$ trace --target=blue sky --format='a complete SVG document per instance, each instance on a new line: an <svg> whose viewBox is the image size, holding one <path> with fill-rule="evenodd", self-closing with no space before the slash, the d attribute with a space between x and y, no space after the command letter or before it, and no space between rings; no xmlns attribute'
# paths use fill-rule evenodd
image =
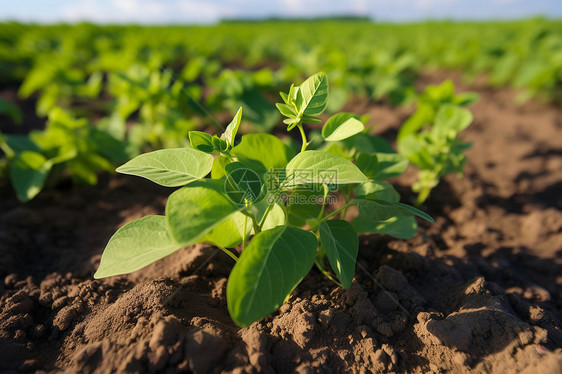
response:
<svg viewBox="0 0 562 374"><path fill-rule="evenodd" d="M541 15L553 18L562 18L562 0L367 0L192 0L17 0L4 0L0 5L0 20L30 21L43 23L88 21L100 23L130 23L153 24L178 23L212 23L226 17L265 17L269 16L286 17L304 17L346 14L354 14L368 16L377 20L402 22L429 19L510 19Z"/></svg>

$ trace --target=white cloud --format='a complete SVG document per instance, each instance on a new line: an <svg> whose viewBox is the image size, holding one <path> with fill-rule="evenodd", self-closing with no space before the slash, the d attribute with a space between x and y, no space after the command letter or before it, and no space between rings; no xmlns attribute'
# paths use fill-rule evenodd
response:
<svg viewBox="0 0 562 374"><path fill-rule="evenodd" d="M352 0L350 6L351 11L352 9L352 13L361 14L366 14L369 10L369 1L367 0Z"/></svg>
<svg viewBox="0 0 562 374"><path fill-rule="evenodd" d="M87 21L109 23L126 23L131 22L149 24L172 22L183 23L208 23L218 21L224 13L228 13L227 8L204 1L180 0L161 2L153 0L121 0L113 2L109 2L90 0L80 0L69 5L61 10L60 15L61 20L71 22Z"/></svg>
<svg viewBox="0 0 562 374"><path fill-rule="evenodd" d="M136 16L140 14L151 14L155 16L161 16L166 9L164 4L153 1L147 0L120 0L115 3L117 8L125 14L127 15Z"/></svg>
<svg viewBox="0 0 562 374"><path fill-rule="evenodd" d="M416 7L425 11L434 10L446 5L449 5L455 2L454 0L418 0L414 3Z"/></svg>
<svg viewBox="0 0 562 374"><path fill-rule="evenodd" d="M228 7L218 5L203 1L187 1L178 1L176 5L179 10L189 19L197 20L201 20L204 22L214 22L218 21L225 16L232 15L233 10Z"/></svg>

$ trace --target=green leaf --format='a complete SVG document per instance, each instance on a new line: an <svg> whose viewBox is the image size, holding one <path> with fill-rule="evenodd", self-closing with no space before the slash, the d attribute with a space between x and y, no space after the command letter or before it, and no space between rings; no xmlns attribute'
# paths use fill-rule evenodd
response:
<svg viewBox="0 0 562 374"><path fill-rule="evenodd" d="M231 273L227 285L227 299L228 309L233 320L241 327L245 327L277 310L311 269L316 255L317 240L314 234L291 226L280 226L269 230L263 231L255 236L243 252Z"/></svg>
<svg viewBox="0 0 562 374"><path fill-rule="evenodd" d="M285 104L279 103L277 103L275 104L279 111L283 116L291 118L295 118L297 115L297 114L292 106Z"/></svg>
<svg viewBox="0 0 562 374"><path fill-rule="evenodd" d="M286 170L287 181L291 186L302 184L318 184L337 185L366 182L368 179L355 165L343 157L324 151L315 151L311 150L300 153L291 160L287 165Z"/></svg>
<svg viewBox="0 0 562 374"><path fill-rule="evenodd" d="M339 144L340 143L325 143L325 146L320 149L321 150L340 156L347 159L351 158L349 156Z"/></svg>
<svg viewBox="0 0 562 374"><path fill-rule="evenodd" d="M345 139L362 132L365 128L363 123L359 120L355 114L351 113L347 113L339 113L334 115L327 120L322 129L322 137L327 141L337 141Z"/></svg>
<svg viewBox="0 0 562 374"><path fill-rule="evenodd" d="M400 196L391 184L385 182L375 181L371 181L364 183L357 186L354 191L356 196L366 198L364 199L382 200L394 202L399 202Z"/></svg>
<svg viewBox="0 0 562 374"><path fill-rule="evenodd" d="M40 148L27 136L23 135L6 135L0 138L0 148L5 152L8 157L12 157L14 155L26 151L40 152ZM2 143L2 139L4 140Z"/></svg>
<svg viewBox="0 0 562 374"><path fill-rule="evenodd" d="M360 215L352 220L351 224L357 233L373 233L386 234L401 239L409 239L414 237L417 231L417 223L414 216L395 216L381 221L377 221L363 215Z"/></svg>
<svg viewBox="0 0 562 374"><path fill-rule="evenodd" d="M212 136L204 132L196 131L189 131L188 136L189 134L190 143L191 147L200 151L207 153L211 153L214 151L214 147L212 139Z"/></svg>
<svg viewBox="0 0 562 374"><path fill-rule="evenodd" d="M226 141L229 145L233 147L234 145L234 141L240 125L242 116L242 107L240 107L237 112L230 124L227 127L224 133L222 134L220 138Z"/></svg>
<svg viewBox="0 0 562 374"><path fill-rule="evenodd" d="M283 92L279 92L280 95L283 101L287 104L289 104L289 98L287 94Z"/></svg>
<svg viewBox="0 0 562 374"><path fill-rule="evenodd" d="M12 184L16 192L18 199L23 202L29 201L33 198L40 192L51 169L52 165L42 154L31 151L25 151L16 155L11 166L10 173Z"/></svg>
<svg viewBox="0 0 562 374"><path fill-rule="evenodd" d="M278 203L271 204L269 199L274 197L272 195L268 195L267 197L254 204L252 208L255 209L255 215L259 223L261 223L263 219L264 215L269 208L270 210L264 222L263 221L262 231L268 230L278 226L282 226L286 224L286 220L285 211Z"/></svg>
<svg viewBox="0 0 562 374"><path fill-rule="evenodd" d="M359 246L358 236L353 227L346 220L329 220L322 222L319 226L320 241L325 252L329 260L331 266L344 288L349 288L353 279Z"/></svg>
<svg viewBox="0 0 562 374"><path fill-rule="evenodd" d="M212 143L215 151L218 152L225 152L228 150L229 146L229 144L224 140L220 138L216 135L213 135L212 138Z"/></svg>
<svg viewBox="0 0 562 374"><path fill-rule="evenodd" d="M283 122L284 123L288 125L287 130L289 131L293 129L295 127L301 122L301 119L299 118L286 118L288 119L284 119Z"/></svg>
<svg viewBox="0 0 562 374"><path fill-rule="evenodd" d="M401 203L382 200L374 200L357 198L353 201L359 210L359 214L366 216L377 221L383 221L395 216L417 216L432 223L435 221L429 215L411 206Z"/></svg>
<svg viewBox="0 0 562 374"><path fill-rule="evenodd" d="M123 141L119 140L112 135L108 132L99 130L94 128L89 131L89 138L96 146L100 154L101 154L116 163L123 163L128 161L131 157L130 152L126 150L127 144Z"/></svg>
<svg viewBox="0 0 562 374"><path fill-rule="evenodd" d="M367 177L372 178L376 175L379 170L379 166L378 159L376 154L370 154L361 152L355 153L355 161L356 165Z"/></svg>
<svg viewBox="0 0 562 374"><path fill-rule="evenodd" d="M318 197L323 196L323 191L319 189L315 190L306 188L307 189L297 189L293 190L289 198L290 203L288 206L289 218L289 224L300 227L305 225L307 220L317 218L321 210L321 206L318 202Z"/></svg>
<svg viewBox="0 0 562 374"><path fill-rule="evenodd" d="M303 124L304 123L313 124L318 124L322 122L322 120L318 118L304 115L301 120Z"/></svg>
<svg viewBox="0 0 562 374"><path fill-rule="evenodd" d="M298 86L295 86L294 82L293 84L291 84L287 97L289 101L290 102L294 102L297 98Z"/></svg>
<svg viewBox="0 0 562 374"><path fill-rule="evenodd" d="M257 87L249 90L245 89L239 101L236 101L236 105L242 105L244 108L244 119L252 124L254 130L262 132L269 132L278 122L280 117L277 109L265 98Z"/></svg>
<svg viewBox="0 0 562 374"><path fill-rule="evenodd" d="M262 175L271 169L284 169L293 154L293 151L284 143L278 138L269 134L249 134L242 136L240 144L233 148L231 152L240 162L256 171Z"/></svg>
<svg viewBox="0 0 562 374"><path fill-rule="evenodd" d="M214 160L212 156L203 152L189 148L178 148L174 149L165 149L139 155L117 169L117 172L132 175L143 177L163 186L172 187L183 186L204 177L211 171Z"/></svg>
<svg viewBox="0 0 562 374"><path fill-rule="evenodd" d="M442 105L439 110L435 118L435 123L432 129L432 134L437 137L441 137L456 138L457 133L467 128L471 123L473 119L473 115L469 110L453 105Z"/></svg>
<svg viewBox="0 0 562 374"><path fill-rule="evenodd" d="M171 194L166 205L166 215L170 232L175 240L183 245L187 245L195 243L201 240L205 235L224 221L228 219L235 213L239 211L242 207L233 203L228 197L224 191L225 180L217 180L203 179L192 183L178 190Z"/></svg>
<svg viewBox="0 0 562 374"><path fill-rule="evenodd" d="M422 169L433 169L436 161L429 152L429 147L427 143L426 137L423 137L417 134L409 134L401 139L398 143L398 147L400 154L406 156L411 163Z"/></svg>
<svg viewBox="0 0 562 374"><path fill-rule="evenodd" d="M418 130L429 124L434 121L435 115L435 110L432 105L425 104L421 103L415 113L411 116L403 123L398 132L397 137L398 146L400 147L400 142L407 136L415 134Z"/></svg>
<svg viewBox="0 0 562 374"><path fill-rule="evenodd" d="M376 179L382 180L399 176L404 173L407 168L409 163L407 158L404 156L394 152L392 153L375 153L374 156L376 156L378 164L378 170L369 177Z"/></svg>
<svg viewBox="0 0 562 374"><path fill-rule="evenodd" d="M69 113L60 108L61 107L55 107L50 111L48 115L49 119L49 125L61 127L67 129L76 129L87 126L88 120L85 118L76 119Z"/></svg>
<svg viewBox="0 0 562 374"><path fill-rule="evenodd" d="M211 173L211 178L214 179L219 179L226 175L225 167L231 162L228 158L223 156L219 156L214 159L212 168Z"/></svg>
<svg viewBox="0 0 562 374"><path fill-rule="evenodd" d="M57 164L66 162L71 160L77 157L78 156L78 152L75 146L73 145L64 145L59 148L58 147L58 152L57 156L54 157L49 160L52 164ZM113 164L112 167L113 169Z"/></svg>
<svg viewBox="0 0 562 374"><path fill-rule="evenodd" d="M264 224L263 222L262 230L269 230L276 227L286 225L286 216L284 210L278 203L274 204L266 218ZM258 216L258 218L260 221L263 216Z"/></svg>
<svg viewBox="0 0 562 374"><path fill-rule="evenodd" d="M357 151L371 154L372 153L395 153L391 146L387 141L380 137L367 134L363 133L359 133L351 137L343 140L342 143L349 149L356 149Z"/></svg>
<svg viewBox="0 0 562 374"><path fill-rule="evenodd" d="M96 279L133 272L142 268L174 252L183 247L174 241L168 231L165 216L154 215L141 218L128 223L119 229L112 237L108 243L103 253L98 269L94 275Z"/></svg>
<svg viewBox="0 0 562 374"><path fill-rule="evenodd" d="M477 93L473 92L464 92L466 93L461 93L455 96L453 100L453 103L458 105L465 106L470 105L478 101L479 100L479 96Z"/></svg>
<svg viewBox="0 0 562 374"><path fill-rule="evenodd" d="M238 245L242 242L244 233L244 222L246 222L246 237L249 237L253 229L251 219L239 212L236 212L215 227L199 240L200 241L228 248L234 247Z"/></svg>
<svg viewBox="0 0 562 374"><path fill-rule="evenodd" d="M323 71L310 77L299 86L296 95L296 104L299 111L299 115L311 116L312 117L322 114L326 108L328 99L328 81L327 76Z"/></svg>

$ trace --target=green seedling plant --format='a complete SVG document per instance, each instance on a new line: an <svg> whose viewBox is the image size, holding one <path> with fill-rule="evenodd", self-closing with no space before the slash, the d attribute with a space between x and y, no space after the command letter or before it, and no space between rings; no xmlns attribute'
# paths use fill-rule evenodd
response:
<svg viewBox="0 0 562 374"><path fill-rule="evenodd" d="M455 88L452 82L448 80L439 85L429 85L419 97L417 110L403 125L400 129L397 136L398 151L419 169L418 180L412 185L412 190L418 194L416 205L421 205L428 197L432 189L437 186L440 180L450 173L455 172L461 178L466 158L464 151L470 148L471 144L463 142L458 134L471 124L473 117L469 110L461 107L474 103L479 97L473 93L455 94Z"/></svg>
<svg viewBox="0 0 562 374"><path fill-rule="evenodd" d="M219 112L227 109L234 114L240 106L245 107L245 120L251 124L254 131L267 132L271 130L279 120L279 113L276 109L261 93L265 91L271 91L276 85L276 79L272 71L268 67L255 72L250 72L242 70L238 70L234 71L229 69L223 69L217 77L209 80L210 93L206 101L207 105Z"/></svg>
<svg viewBox="0 0 562 374"><path fill-rule="evenodd" d="M354 226L345 219L347 208L356 206L363 225L382 223L397 217L420 217L432 222L432 218L425 213L398 201L399 197L391 186L372 177L377 175L378 166L354 158L355 148L370 149L368 145L346 146L345 142L365 132L363 123L352 113L336 114L324 123L322 134L325 148L311 149L303 123L319 123L328 101L328 81L325 73L318 73L281 95L283 102L278 105L289 130L297 128L303 140L298 153L280 139L270 134L247 134L236 138L242 118L241 107L221 136L190 131L190 147L160 150L140 155L118 168L118 172L143 177L166 187L181 187L170 194L164 215L152 215L129 222L119 229L108 242L94 278L102 278L136 271L184 247L201 242L212 244L236 261L227 283L226 291L228 310L235 323L244 327L272 313L282 305L315 264L330 279L347 289L352 283L359 246L358 235ZM346 197L342 203L332 201L337 193ZM411 222L399 219L398 224L411 226ZM372 140L361 136L357 143Z"/></svg>
<svg viewBox="0 0 562 374"><path fill-rule="evenodd" d="M115 106L113 115L125 120L130 119L133 113L138 113L138 116L129 130L128 135L128 141L140 151L147 147L154 149L179 147L188 145L186 139L188 131L198 127L197 122L191 119L186 119L186 115L196 109L190 97L196 100L200 99L201 91L200 87L196 85L185 86L181 81L175 80L171 72L155 70L139 64L134 64L124 72L116 72L110 75L108 92L116 98Z"/></svg>
<svg viewBox="0 0 562 374"><path fill-rule="evenodd" d="M23 99L30 97L34 92L39 92L39 96L36 107L36 111L39 116L47 116L52 109L58 106L68 107L74 100L81 99L90 101L98 96L102 87L103 75L101 71L98 71L88 74L82 70L73 66L73 59L72 55L57 55L47 54L39 57L31 70L26 76L18 91L18 96Z"/></svg>
<svg viewBox="0 0 562 374"><path fill-rule="evenodd" d="M0 149L4 152L4 157L1 161L2 175L8 176L19 200L25 202L34 198L44 187L49 177L56 182L57 176L68 175L76 182L94 185L98 182L97 172L103 170L114 172L114 166L130 158L131 154L126 151L126 143L117 139L107 132L97 128L84 119L77 119L57 106L50 111L45 130L35 130L26 135L4 135L0 133Z"/></svg>

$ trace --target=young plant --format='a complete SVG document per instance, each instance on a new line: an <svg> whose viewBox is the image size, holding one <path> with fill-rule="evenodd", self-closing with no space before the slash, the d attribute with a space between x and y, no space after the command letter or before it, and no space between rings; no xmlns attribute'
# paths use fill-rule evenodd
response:
<svg viewBox="0 0 562 374"><path fill-rule="evenodd" d="M452 82L448 80L437 86L429 85L419 99L417 111L403 124L398 133L397 142L399 152L420 170L418 174L418 181L412 186L412 190L418 193L416 205L421 205L427 198L433 188L437 186L441 178L452 172L456 172L460 178L466 158L463 152L472 145L463 142L457 135L471 124L473 117L470 111L460 107L475 102L479 97L473 93L467 93L455 95L455 88Z"/></svg>
<svg viewBox="0 0 562 374"><path fill-rule="evenodd" d="M344 152L348 149L334 143L348 141L364 131L364 127L354 114L346 113L333 116L324 124L322 135L325 140L335 146L330 149L310 150L303 122L321 122L317 117L325 110L328 99L328 82L325 73L317 73L298 86L292 86L288 94L282 93L284 104L278 104L281 113L288 117L285 121L289 129L298 128L302 138L302 146L298 154L277 137L267 134L248 134L235 141L242 116L242 107L220 137L198 132L190 132L191 148L166 149L140 155L116 170L122 173L140 176L164 186L180 188L171 194L167 202L164 216L149 216L127 223L114 234L104 251L95 279L133 272L186 246L201 242L213 244L236 262L229 277L226 290L228 309L233 319L241 328L269 315L280 307L315 264L328 277L345 288L352 284L359 243L355 226L344 219L349 206L357 206L363 227L397 219L399 225L411 225L411 221L404 221L398 218L418 216L432 222L428 215L398 201L398 196L391 186L371 177L385 171L369 162L361 162ZM346 200L328 208L328 201L332 202L339 192ZM241 248L241 256L237 255L233 248ZM342 155L337 154L336 147L340 147Z"/></svg>
<svg viewBox="0 0 562 374"><path fill-rule="evenodd" d="M138 118L128 132L128 141L141 152L147 145L152 149L186 146L186 139L187 133L198 125L195 120L185 118L187 113L197 110L189 96L199 99L201 94L201 88L195 85L185 86L181 81L176 81L170 71L162 71L151 69L144 65L136 64L129 67L126 72L116 72L110 75L108 92L116 98L116 102L113 115L119 117L124 121L130 118L133 114L138 112Z"/></svg>
<svg viewBox="0 0 562 374"><path fill-rule="evenodd" d="M206 99L206 104L220 112L227 109L233 113L241 106L245 108L245 120L250 123L255 131L264 132L270 131L279 121L279 113L275 107L263 96L263 92L271 91L277 82L273 73L270 69L265 68L255 72L240 70L223 69L216 78L209 79L208 84L210 91L209 95Z"/></svg>
<svg viewBox="0 0 562 374"><path fill-rule="evenodd" d="M74 100L81 99L90 101L98 96L102 89L103 75L101 71L92 72L89 76L85 71L74 66L75 61L74 53L63 54L47 53L37 58L33 67L26 75L18 91L18 96L23 99L30 97L34 93L39 91L39 96L36 107L36 111L39 116L46 116L54 108L58 106L68 107Z"/></svg>
<svg viewBox="0 0 562 374"><path fill-rule="evenodd" d="M114 165L130 158L130 154L126 152L126 144L104 131L93 126L85 119L76 119L57 106L49 112L49 117L45 130L36 130L27 135L0 135L0 148L6 156L0 166L3 170L2 174L9 175L13 187L20 201L25 202L35 197L43 188L49 175L67 173L76 181L93 185L97 183L97 172L101 170L113 171Z"/></svg>

